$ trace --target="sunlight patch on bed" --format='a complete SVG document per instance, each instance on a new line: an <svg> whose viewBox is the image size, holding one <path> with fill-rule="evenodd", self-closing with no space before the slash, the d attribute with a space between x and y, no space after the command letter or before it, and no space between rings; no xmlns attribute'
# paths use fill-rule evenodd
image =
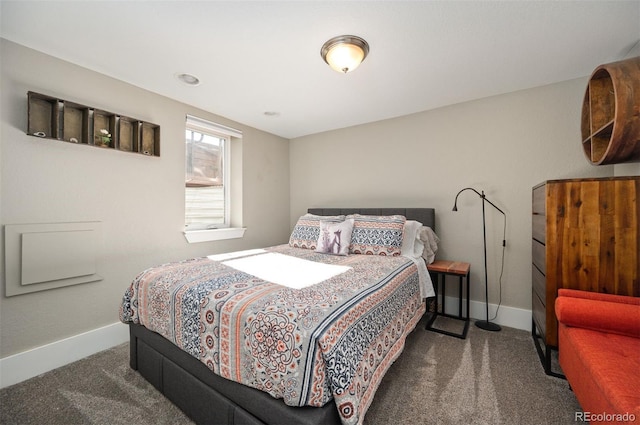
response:
<svg viewBox="0 0 640 425"><path fill-rule="evenodd" d="M267 253L265 254L257 255L223 261L223 264L252 275L269 282L295 289L301 289L321 282L343 273L351 269L351 267L319 263L285 255L278 253Z"/></svg>
<svg viewBox="0 0 640 425"><path fill-rule="evenodd" d="M226 253L210 255L206 257L215 261L222 261L231 259L236 258L245 257L258 254L262 254L268 252L264 249L248 249L250 250L245 250Z"/></svg>

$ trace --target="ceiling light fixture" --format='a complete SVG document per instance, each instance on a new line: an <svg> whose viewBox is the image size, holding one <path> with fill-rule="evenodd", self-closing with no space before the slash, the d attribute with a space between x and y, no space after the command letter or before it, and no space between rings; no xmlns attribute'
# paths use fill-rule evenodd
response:
<svg viewBox="0 0 640 425"><path fill-rule="evenodd" d="M200 84L200 79L195 76L191 74L185 73L179 73L175 74L176 78L187 85L196 86Z"/></svg>
<svg viewBox="0 0 640 425"><path fill-rule="evenodd" d="M332 69L345 74L356 69L369 53L369 44L363 39L353 35L342 35L330 39L321 47L321 55L323 59Z"/></svg>

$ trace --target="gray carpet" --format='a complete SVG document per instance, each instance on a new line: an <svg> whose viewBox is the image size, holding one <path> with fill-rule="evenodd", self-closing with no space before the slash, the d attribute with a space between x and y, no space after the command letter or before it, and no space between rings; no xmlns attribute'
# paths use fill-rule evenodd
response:
<svg viewBox="0 0 640 425"><path fill-rule="evenodd" d="M480 330L471 324L466 341L424 330L424 320L409 337L404 352L385 377L365 418L364 425L412 424L575 424L575 412L581 410L566 381L544 375L529 332L507 328L497 333ZM0 390L0 423L8 425L47 424L171 425L192 424L190 420L128 366L128 345L124 344L13 386ZM458 322L439 317L437 326L459 326Z"/></svg>

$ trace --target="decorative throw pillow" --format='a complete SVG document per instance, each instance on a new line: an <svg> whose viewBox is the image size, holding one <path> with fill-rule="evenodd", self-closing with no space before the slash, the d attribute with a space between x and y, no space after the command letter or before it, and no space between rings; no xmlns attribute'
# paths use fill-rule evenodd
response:
<svg viewBox="0 0 640 425"><path fill-rule="evenodd" d="M322 216L311 214L305 214L299 218L290 236L289 245L292 247L308 249L316 249L318 239L320 232L320 221L326 221L335 223L344 221L345 217L344 215L334 216Z"/></svg>
<svg viewBox="0 0 640 425"><path fill-rule="evenodd" d="M406 219L403 215L381 216L374 216L354 214L346 217L354 219L354 224L350 249L351 253L359 254L376 255L397 256L401 255L401 250L403 238L403 230Z"/></svg>
<svg viewBox="0 0 640 425"><path fill-rule="evenodd" d="M349 253L349 249L354 223L354 219L347 219L340 223L336 223L325 221L321 221L320 225L319 238L318 237L316 252L340 255L346 255Z"/></svg>

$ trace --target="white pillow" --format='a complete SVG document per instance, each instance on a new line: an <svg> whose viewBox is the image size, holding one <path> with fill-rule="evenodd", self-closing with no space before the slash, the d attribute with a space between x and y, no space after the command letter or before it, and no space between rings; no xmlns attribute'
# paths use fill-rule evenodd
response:
<svg viewBox="0 0 640 425"><path fill-rule="evenodd" d="M354 223L354 219L346 219L344 222L338 223L323 221L320 222L320 226L319 237L317 241L317 245L316 252L333 254L338 255L346 255L349 253L349 249Z"/></svg>
<svg viewBox="0 0 640 425"><path fill-rule="evenodd" d="M418 258L422 256L424 248L424 244L420 237L420 231L423 226L420 222L413 220L407 220L405 223L403 233L403 240L401 250L401 255L413 258Z"/></svg>

